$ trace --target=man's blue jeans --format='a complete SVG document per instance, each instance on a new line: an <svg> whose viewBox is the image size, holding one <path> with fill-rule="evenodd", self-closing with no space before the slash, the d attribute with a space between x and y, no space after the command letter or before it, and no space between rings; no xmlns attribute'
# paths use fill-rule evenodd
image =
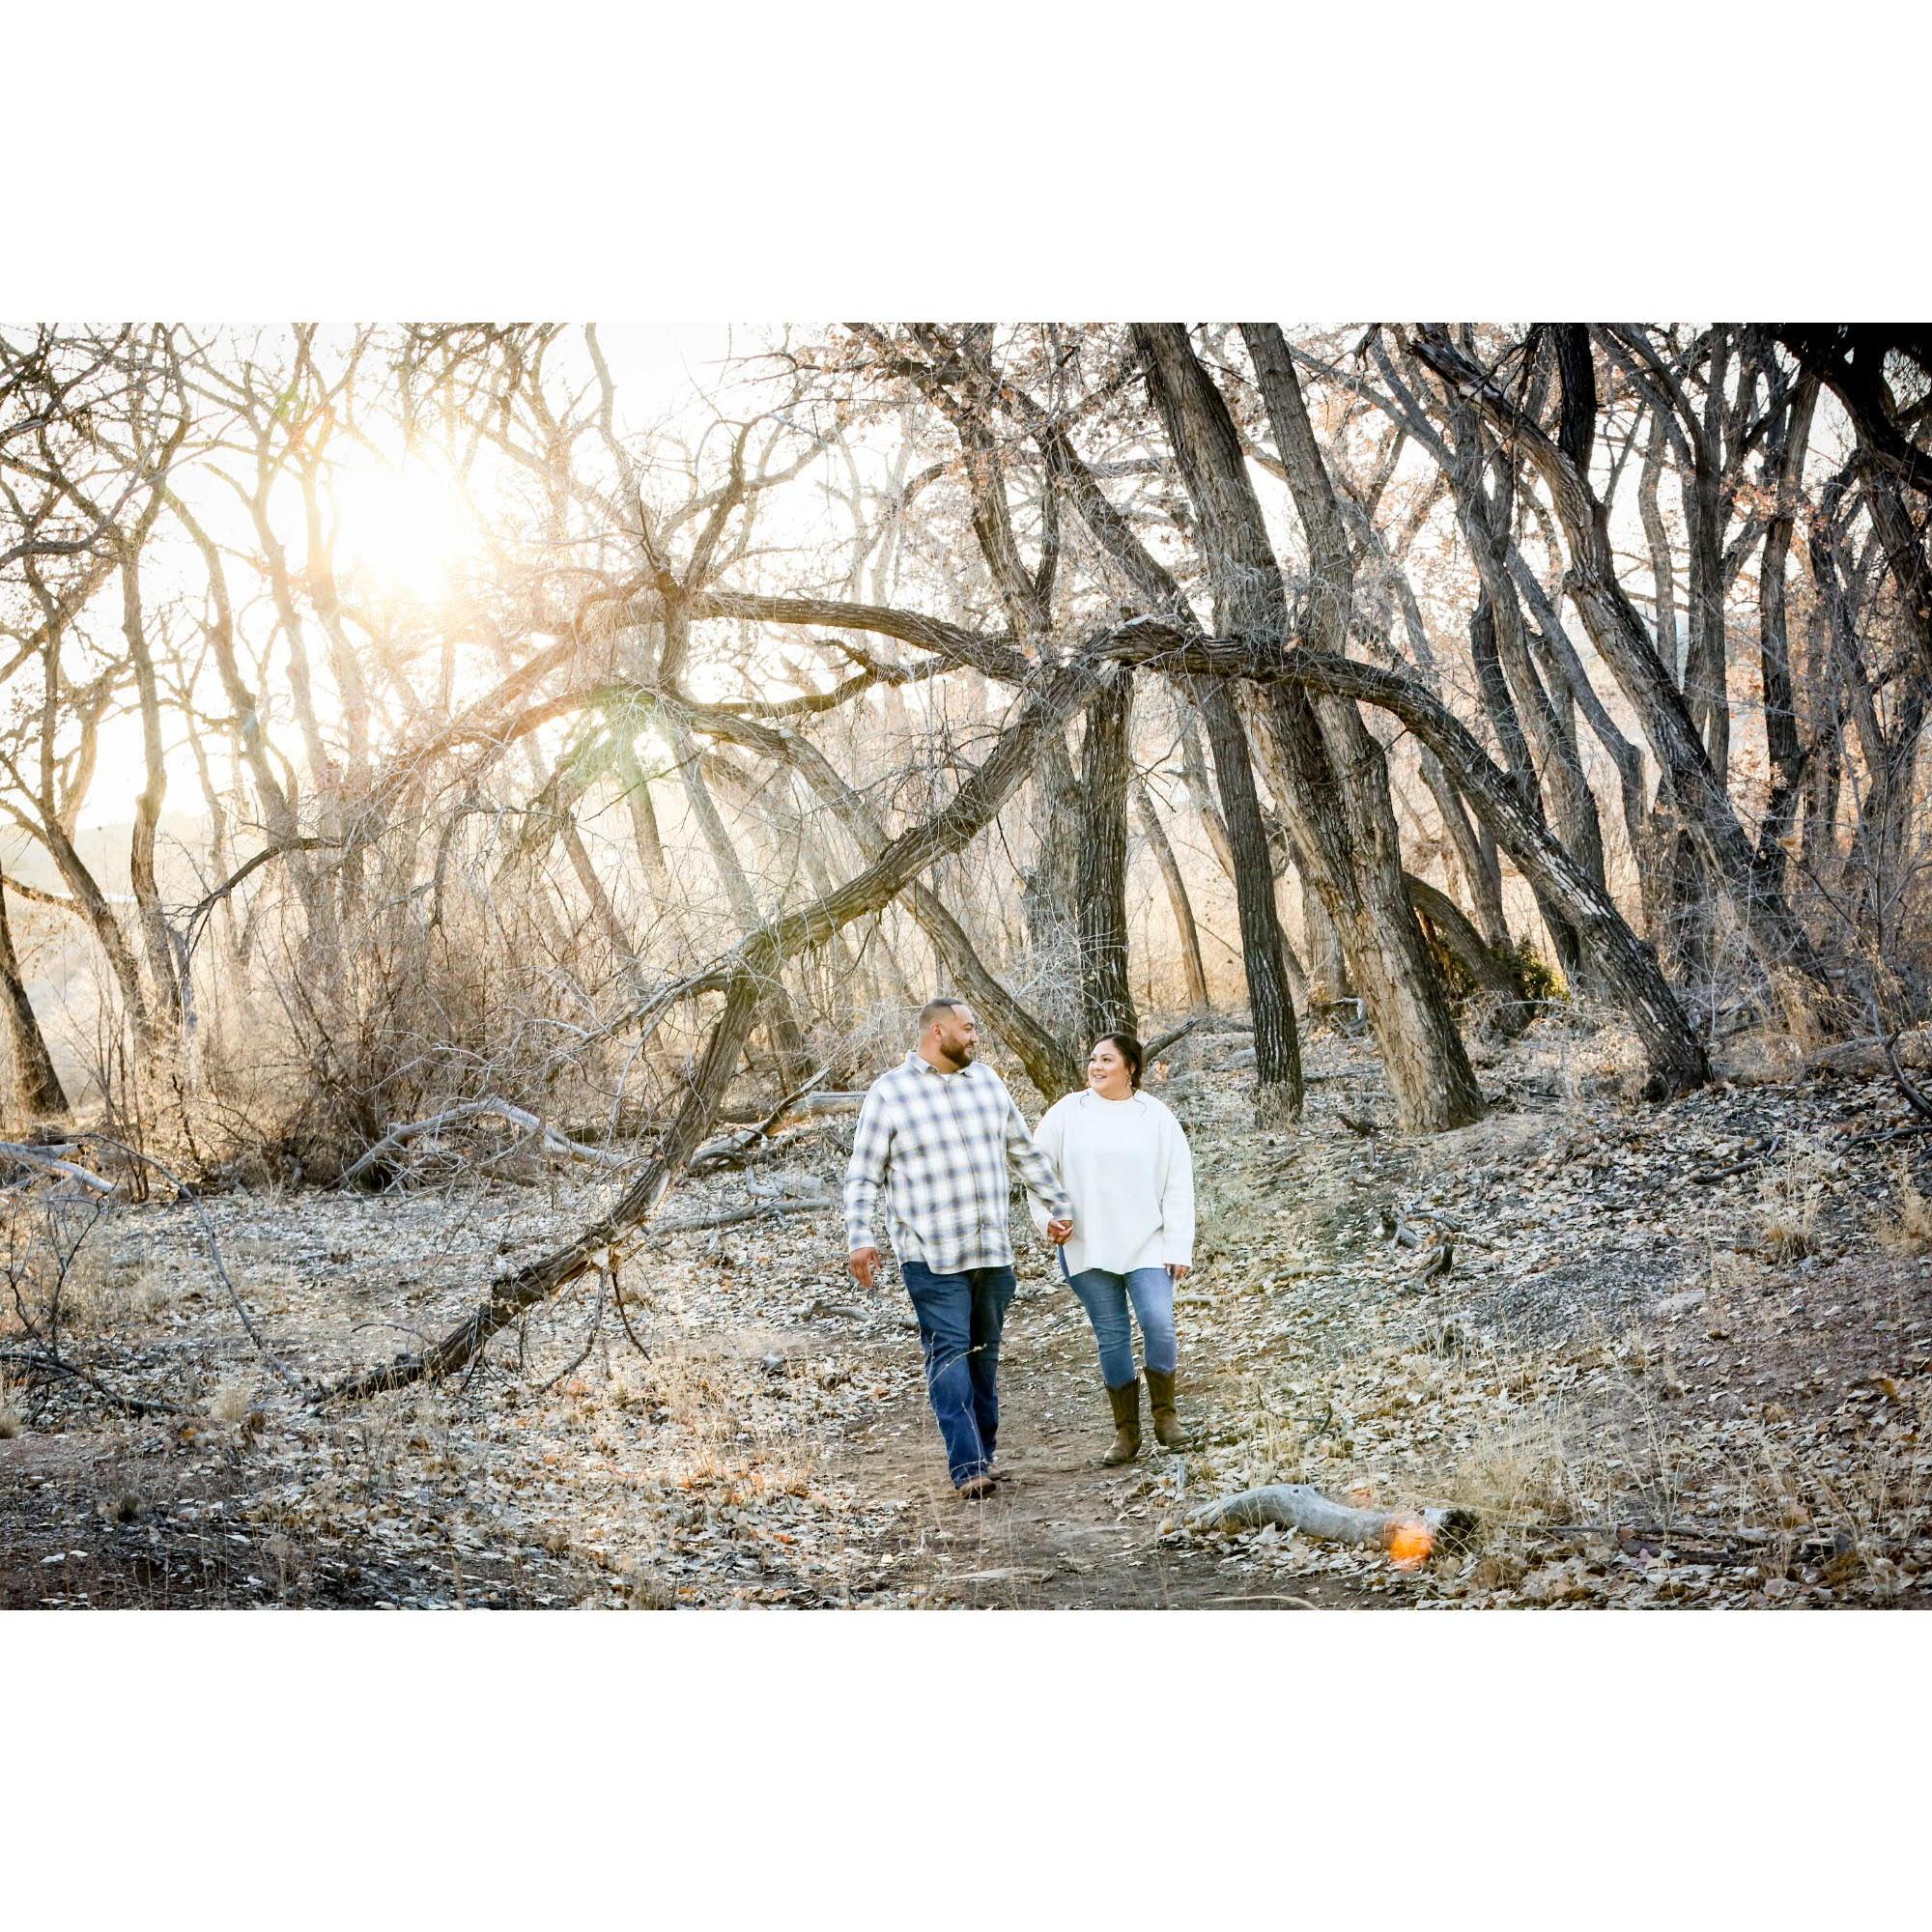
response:
<svg viewBox="0 0 1932 1932"><path fill-rule="evenodd" d="M1012 1267L984 1267L940 1275L920 1262L902 1262L901 1272L918 1319L929 1397L945 1444L950 1473L955 1487L985 1473L993 1460L999 1418L996 1379L1003 1323L1017 1285Z"/></svg>
<svg viewBox="0 0 1932 1932"><path fill-rule="evenodd" d="M1140 1325L1147 1367L1159 1373L1174 1374L1178 1364L1178 1344L1175 1323L1173 1280L1165 1266L1137 1268L1124 1275L1094 1267L1069 1276L1069 1285L1088 1312L1097 1342L1103 1378L1109 1388L1122 1388L1136 1379L1128 1302Z"/></svg>

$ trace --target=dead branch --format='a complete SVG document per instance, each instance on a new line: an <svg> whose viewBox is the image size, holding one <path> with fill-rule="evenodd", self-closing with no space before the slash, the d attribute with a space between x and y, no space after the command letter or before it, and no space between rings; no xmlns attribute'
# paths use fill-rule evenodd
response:
<svg viewBox="0 0 1932 1932"><path fill-rule="evenodd" d="M757 1203L743 1208L664 1221L656 1224L654 1232L663 1235L710 1230L735 1225L767 1216L832 1208L837 1205L829 1195L797 1196Z"/></svg>
<svg viewBox="0 0 1932 1932"><path fill-rule="evenodd" d="M829 1075L829 1067L821 1067L798 1088L781 1099L762 1120L741 1132L705 1143L692 1154L687 1172L695 1178L743 1158L760 1142L768 1137L777 1122Z"/></svg>
<svg viewBox="0 0 1932 1932"><path fill-rule="evenodd" d="M1208 1015L1198 1015L1179 1026L1158 1037L1144 1048L1144 1058L1147 1063L1152 1062L1202 1025Z"/></svg>
<svg viewBox="0 0 1932 1932"><path fill-rule="evenodd" d="M129 1396L105 1384L92 1374L57 1354L38 1350L0 1348L0 1359L62 1375L81 1381L121 1412L137 1415L179 1415L185 1412L174 1405L160 1401Z"/></svg>
<svg viewBox="0 0 1932 1932"><path fill-rule="evenodd" d="M116 1184L76 1164L57 1157L52 1149L0 1142L0 1155L21 1164L37 1167L59 1175L99 1194L112 1195ZM63 1147L62 1151L72 1151L71 1147Z"/></svg>
<svg viewBox="0 0 1932 1932"><path fill-rule="evenodd" d="M542 1138L546 1151L563 1153L612 1169L623 1169L635 1165L635 1157L570 1140L527 1111L496 1095L459 1104L423 1120L395 1126L380 1141L372 1145L341 1174L337 1184L346 1186L387 1154L418 1137L466 1121L485 1117L497 1117Z"/></svg>
<svg viewBox="0 0 1932 1932"><path fill-rule="evenodd" d="M537 1393L547 1393L582 1364L594 1348L600 1328L607 1288L617 1272L613 1266L600 1280L590 1321L582 1349L566 1365L539 1386Z"/></svg>
<svg viewBox="0 0 1932 1932"><path fill-rule="evenodd" d="M340 848L343 840L317 837L297 837L269 845L246 861L226 879L189 909L184 923L187 951L191 953L195 949L199 929L215 906L232 895L254 871L277 857L293 852Z"/></svg>
<svg viewBox="0 0 1932 1932"><path fill-rule="evenodd" d="M1892 1078L1913 1110L1927 1120L1932 1120L1932 1096L1911 1077L1897 1049L1899 1032L1895 1031L1882 1039L1883 1051Z"/></svg>

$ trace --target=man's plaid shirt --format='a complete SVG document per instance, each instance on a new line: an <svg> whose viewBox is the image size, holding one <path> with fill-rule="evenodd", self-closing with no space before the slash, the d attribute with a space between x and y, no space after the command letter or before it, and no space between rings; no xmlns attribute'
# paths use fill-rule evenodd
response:
<svg viewBox="0 0 1932 1932"><path fill-rule="evenodd" d="M955 1073L942 1074L915 1052L872 1084L862 1106L843 1187L849 1250L875 1245L874 1211L881 1186L887 1186L889 1233L899 1262L920 1261L938 1274L1010 1264L1013 1259L1009 1234L1009 1166L1056 1218L1071 1217L1071 1203L1000 1077L989 1067L976 1062Z"/></svg>

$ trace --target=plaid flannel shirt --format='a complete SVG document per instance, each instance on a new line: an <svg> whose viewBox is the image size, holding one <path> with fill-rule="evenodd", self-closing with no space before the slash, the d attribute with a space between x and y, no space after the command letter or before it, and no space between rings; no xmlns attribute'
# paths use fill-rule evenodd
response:
<svg viewBox="0 0 1932 1932"><path fill-rule="evenodd" d="M886 1186L889 1235L899 1262L919 1261L938 1274L1012 1264L1009 1227L1009 1166L1056 1219L1071 1216L1071 1203L999 1075L980 1062L944 1075L915 1052L872 1084L861 1110L843 1187L849 1250L874 1246L873 1218L880 1188Z"/></svg>

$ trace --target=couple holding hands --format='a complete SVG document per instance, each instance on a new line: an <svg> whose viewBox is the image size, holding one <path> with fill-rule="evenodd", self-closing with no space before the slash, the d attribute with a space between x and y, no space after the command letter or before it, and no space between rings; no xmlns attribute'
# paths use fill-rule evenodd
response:
<svg viewBox="0 0 1932 1932"><path fill-rule="evenodd" d="M1056 1245L1060 1268L1092 1321L1116 1434L1102 1463L1125 1463L1141 1447L1140 1378L1135 1370L1129 1307L1140 1327L1154 1435L1164 1448L1183 1447L1176 1413L1175 1286L1191 1265L1194 1224L1191 1156L1179 1122L1160 1101L1139 1091L1143 1051L1126 1034L1105 1034L1093 1045L1086 1090L1053 1103L1033 1134L997 1072L977 1061L977 1022L967 1003L942 997L922 1009L917 1049L869 1087L859 1119L843 1188L850 1269L862 1286L872 1287L881 1261L873 1223L883 1190L889 1236L918 1320L928 1390L957 1493L975 1501L992 1492L998 1416L997 1371L1001 1330L1016 1287L1008 1221L1009 1169L1029 1188L1035 1222Z"/></svg>

